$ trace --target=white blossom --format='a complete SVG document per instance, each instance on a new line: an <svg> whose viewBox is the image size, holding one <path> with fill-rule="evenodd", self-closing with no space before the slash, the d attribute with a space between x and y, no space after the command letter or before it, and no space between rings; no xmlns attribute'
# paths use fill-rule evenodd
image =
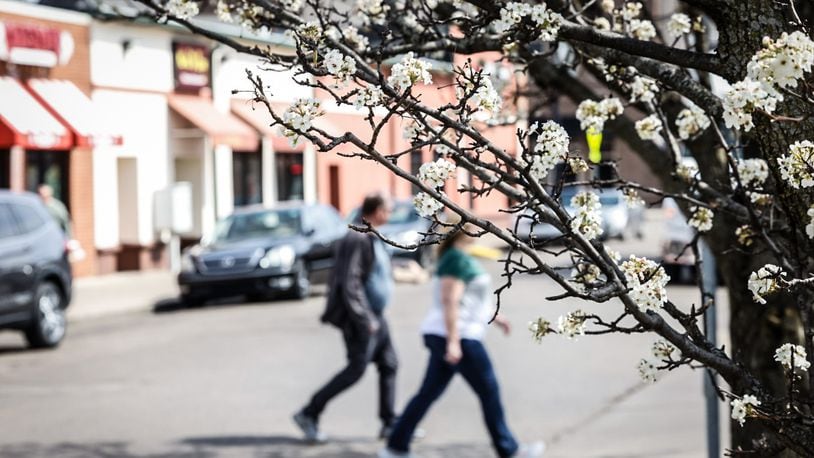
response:
<svg viewBox="0 0 814 458"><path fill-rule="evenodd" d="M645 206L645 201L641 198L636 190L631 188L624 188L622 191L622 197L625 202L627 207L632 209Z"/></svg>
<svg viewBox="0 0 814 458"><path fill-rule="evenodd" d="M390 8L390 7L381 0L357 0L356 5L357 8L361 14L360 16L365 24L373 23L378 24L384 24L386 20L386 15Z"/></svg>
<svg viewBox="0 0 814 458"><path fill-rule="evenodd" d="M676 360L681 359L681 352L672 344L664 340L659 339L652 344L651 348L651 352L654 358L665 361Z"/></svg>
<svg viewBox="0 0 814 458"><path fill-rule="evenodd" d="M405 91L415 83L420 82L427 85L432 84L432 76L430 72L431 65L429 62L415 58L411 51L398 63L394 64L391 70L391 74L386 81L399 91Z"/></svg>
<svg viewBox="0 0 814 458"><path fill-rule="evenodd" d="M403 138L412 142L420 140L424 135L424 128L417 120L410 118L405 118L405 122L403 126Z"/></svg>
<svg viewBox="0 0 814 458"><path fill-rule="evenodd" d="M433 216L445 206L442 203L431 196L423 192L420 192L414 197L413 204L420 216L429 218Z"/></svg>
<svg viewBox="0 0 814 458"><path fill-rule="evenodd" d="M341 30L336 27L331 27L326 33L326 35L335 40L340 41L344 40L347 44L355 50L360 52L366 50L369 45L369 41L367 37L361 34L357 28L351 25L345 25Z"/></svg>
<svg viewBox="0 0 814 458"><path fill-rule="evenodd" d="M339 84L343 85L347 84L356 72L356 62L352 57L343 55L341 52L335 49L330 49L325 55L324 61L327 71L334 76L338 83Z"/></svg>
<svg viewBox="0 0 814 458"><path fill-rule="evenodd" d="M535 143L532 149L530 158L521 158L521 163L530 167L529 172L533 178L540 180L544 180L550 171L567 156L570 142L570 139L565 129L557 123L553 121L547 121L541 125L537 123L530 126L529 133L537 135Z"/></svg>
<svg viewBox="0 0 814 458"><path fill-rule="evenodd" d="M608 19L603 17L599 17L595 19L594 20L594 28L598 30L605 31L610 31L611 29L611 25Z"/></svg>
<svg viewBox="0 0 814 458"><path fill-rule="evenodd" d="M602 224L601 205L598 197L595 193L587 191L582 191L571 198L570 206L576 209L576 213L571 221L570 226L573 231L579 233L589 240L593 240L603 233Z"/></svg>
<svg viewBox="0 0 814 458"><path fill-rule="evenodd" d="M711 123L709 118L703 110L693 105L689 108L682 109L677 116L675 123L678 130L679 137L683 140L687 140L698 133L706 129Z"/></svg>
<svg viewBox="0 0 814 458"><path fill-rule="evenodd" d="M622 16L625 21L630 21L640 16L643 7L642 3L638 2L626 2L622 10Z"/></svg>
<svg viewBox="0 0 814 458"><path fill-rule="evenodd" d="M742 225L737 228L735 232L737 239L739 244L743 246L750 246L753 242L753 238L755 234L751 227L747 225Z"/></svg>
<svg viewBox="0 0 814 458"><path fill-rule="evenodd" d="M632 19L629 24L630 30L630 34L634 37L640 40L649 41L657 35L656 29L653 23L647 20Z"/></svg>
<svg viewBox="0 0 814 458"><path fill-rule="evenodd" d="M555 41L562 22L563 18L560 14L550 9L544 4L538 4L533 6L522 2L508 2L500 11L500 18L494 21L491 25L498 34L503 34L522 22L525 17L530 16L532 21L539 29L540 33L538 37L539 40L548 42Z"/></svg>
<svg viewBox="0 0 814 458"><path fill-rule="evenodd" d="M556 40L558 32L562 22L563 18L560 14L547 7L543 2L532 7L531 16L532 20L540 29L540 34L537 39L546 42L551 42Z"/></svg>
<svg viewBox="0 0 814 458"><path fill-rule="evenodd" d="M581 129L586 130L596 130L601 132L606 121L614 119L623 112L624 108L618 98L608 98L598 102L587 99L581 102L577 108L576 117L580 121Z"/></svg>
<svg viewBox="0 0 814 458"><path fill-rule="evenodd" d="M809 222L805 228L808 238L814 238L814 204L807 211L807 215L809 218Z"/></svg>
<svg viewBox="0 0 814 458"><path fill-rule="evenodd" d="M653 114L646 117L640 120L635 123L635 128L640 138L644 140L653 140L662 129L662 123L657 115Z"/></svg>
<svg viewBox="0 0 814 458"><path fill-rule="evenodd" d="M708 231L712 228L714 215L713 211L710 208L693 206L689 209L692 211L692 215L688 222L689 225L696 228L700 232L704 232Z"/></svg>
<svg viewBox="0 0 814 458"><path fill-rule="evenodd" d="M601 5L602 10L607 13L612 13L615 8L615 4L614 0L602 0L600 5Z"/></svg>
<svg viewBox="0 0 814 458"><path fill-rule="evenodd" d="M667 27L668 32L673 36L678 37L690 33L692 24L691 18L687 15L683 13L674 13L670 18Z"/></svg>
<svg viewBox="0 0 814 458"><path fill-rule="evenodd" d="M179 19L186 20L198 15L200 11L198 2L191 0L168 0L166 4L166 9L169 14Z"/></svg>
<svg viewBox="0 0 814 458"><path fill-rule="evenodd" d="M572 173L578 174L589 170L589 166L585 160L581 158L575 157L568 157L567 161L569 168L574 172Z"/></svg>
<svg viewBox="0 0 814 458"><path fill-rule="evenodd" d="M366 107L374 107L380 105L384 97L382 90L376 86L367 86L359 90L354 100L354 105L358 110Z"/></svg>
<svg viewBox="0 0 814 458"><path fill-rule="evenodd" d="M765 160L757 158L753 158L751 159L740 159L736 161L738 175L743 186L750 188L759 188L764 184L769 175L769 170L767 162ZM732 183L734 187L736 184L734 177L732 177Z"/></svg>
<svg viewBox="0 0 814 458"><path fill-rule="evenodd" d="M653 361L646 359L641 359L637 366L638 371L639 375L643 382L648 383L655 383L657 380L657 376L658 370L656 365Z"/></svg>
<svg viewBox="0 0 814 458"><path fill-rule="evenodd" d="M232 12L227 0L218 0L216 7L216 17L223 22L228 23L232 23L234 20L232 16Z"/></svg>
<svg viewBox="0 0 814 458"><path fill-rule="evenodd" d="M780 289L782 277L787 274L781 268L772 264L766 264L756 272L751 272L747 285L748 289L752 292L754 300L762 304L766 303L764 297Z"/></svg>
<svg viewBox="0 0 814 458"><path fill-rule="evenodd" d="M802 79L805 73L810 71L814 62L814 43L804 32L796 31L790 34L784 32L778 39L772 40L769 36L763 39L763 48L754 55L747 66L747 77L752 80L771 87L788 88L796 87L798 80Z"/></svg>
<svg viewBox="0 0 814 458"><path fill-rule="evenodd" d="M745 422L746 417L754 415L755 407L760 406L761 402L753 395L745 395L740 399L735 399L731 401L732 410L731 414L731 418L738 421L742 427Z"/></svg>
<svg viewBox="0 0 814 458"><path fill-rule="evenodd" d="M303 4L303 0L281 0L280 2L286 10L294 13L299 12L302 8Z"/></svg>
<svg viewBox="0 0 814 458"><path fill-rule="evenodd" d="M687 182L691 182L695 179L699 172L697 165L690 163L679 163L676 168L676 174L681 178Z"/></svg>
<svg viewBox="0 0 814 458"><path fill-rule="evenodd" d="M631 96L631 102L641 101L645 103L652 102L659 90L658 86L654 80L650 78L636 75L633 79L632 83L630 84Z"/></svg>
<svg viewBox="0 0 814 458"><path fill-rule="evenodd" d="M583 262L576 264L576 267L572 271L572 276L571 281L579 286L584 290L583 285L588 286L597 282L602 275L600 268L594 264L587 262Z"/></svg>
<svg viewBox="0 0 814 458"><path fill-rule="evenodd" d="M428 186L434 188L440 188L444 186L447 179L454 174L456 168L454 164L442 158L435 161L422 164L419 170L419 179Z"/></svg>
<svg viewBox="0 0 814 458"><path fill-rule="evenodd" d="M560 316L558 319L558 332L570 339L574 339L580 335L584 335L586 324L586 317L585 313L579 310L577 310L564 316Z"/></svg>
<svg viewBox="0 0 814 458"><path fill-rule="evenodd" d="M786 343L779 347L776 351L774 356L774 360L781 363L787 370L798 368L802 370L808 370L810 363L807 359L807 355L803 346Z"/></svg>
<svg viewBox="0 0 814 458"><path fill-rule="evenodd" d="M532 9L531 5L520 2L508 2L500 11L500 18L492 23L493 27L498 34L502 34L506 32L511 28L521 22L525 16L531 14Z"/></svg>
<svg viewBox="0 0 814 458"><path fill-rule="evenodd" d="M629 259L620 266L625 275L627 285L631 290L629 295L639 308L644 311L660 309L667 300L666 293L666 286L670 278L665 272L663 268L653 261L645 258L641 258L631 255Z"/></svg>
<svg viewBox="0 0 814 458"><path fill-rule="evenodd" d="M472 102L479 111L486 112L494 115L500 111L502 104L502 99L501 97L494 88L491 80L487 74L483 74L484 78L480 82L480 84L471 99Z"/></svg>
<svg viewBox="0 0 814 458"><path fill-rule="evenodd" d="M324 114L320 109L321 103L315 99L307 98L297 98L294 103L285 110L282 117L284 126L282 134L289 139L292 146L296 146L299 142L301 138L300 132L304 133L308 131L312 128L312 123L315 118Z"/></svg>
<svg viewBox="0 0 814 458"><path fill-rule="evenodd" d="M533 339L538 343L540 343L543 337L549 333L551 324L550 322L541 317L534 321L529 322L528 330L532 332Z"/></svg>
<svg viewBox="0 0 814 458"><path fill-rule="evenodd" d="M782 156L777 159L782 178L791 186L795 189L814 187L814 143L807 140L794 142L790 147L789 154Z"/></svg>
<svg viewBox="0 0 814 458"><path fill-rule="evenodd" d="M779 95L775 96L770 93L765 85L747 78L745 80L735 83L725 94L723 100L723 105L724 111L723 115L725 123L727 127L741 128L748 132L754 125L751 113L756 109L764 110L767 113L773 113L779 100Z"/></svg>

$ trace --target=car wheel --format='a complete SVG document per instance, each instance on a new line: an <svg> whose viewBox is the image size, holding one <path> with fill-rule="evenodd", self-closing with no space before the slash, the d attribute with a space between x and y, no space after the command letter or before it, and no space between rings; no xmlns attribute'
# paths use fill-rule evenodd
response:
<svg viewBox="0 0 814 458"><path fill-rule="evenodd" d="M311 284L307 267L303 263L296 270L294 276L294 283L292 287L289 291L289 297L300 300L304 299L310 296L311 290Z"/></svg>
<svg viewBox="0 0 814 458"><path fill-rule="evenodd" d="M49 348L56 347L62 340L66 332L67 324L65 315L63 295L57 285L50 281L46 281L37 286L33 320L29 328L25 332L26 338L30 346L36 348Z"/></svg>

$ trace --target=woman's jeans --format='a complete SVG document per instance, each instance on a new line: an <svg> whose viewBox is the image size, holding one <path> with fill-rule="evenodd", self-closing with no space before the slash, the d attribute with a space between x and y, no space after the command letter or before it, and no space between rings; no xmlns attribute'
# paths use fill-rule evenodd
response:
<svg viewBox="0 0 814 458"><path fill-rule="evenodd" d="M395 425L388 441L388 449L399 452L408 452L410 441L417 426L429 409L433 402L440 397L456 372L460 373L477 395L480 401L484 419L494 447L500 457L508 457L517 452L518 444L507 426L499 394L499 389L492 365L485 348L479 340L461 339L462 357L457 365L451 365L445 361L446 347L446 338L434 335L424 335L425 346L430 350L429 362L421 388L411 400Z"/></svg>

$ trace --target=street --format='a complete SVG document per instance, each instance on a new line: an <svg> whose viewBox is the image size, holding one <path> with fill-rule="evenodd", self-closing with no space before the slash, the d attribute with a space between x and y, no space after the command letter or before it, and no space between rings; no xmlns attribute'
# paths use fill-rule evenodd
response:
<svg viewBox="0 0 814 458"><path fill-rule="evenodd" d="M323 446L303 446L290 417L318 387L344 364L344 351L338 331L318 323L324 300L320 294L303 302L223 303L192 310L169 309L164 313L136 312L74 322L63 345L55 351L27 351L17 333L0 333L0 457L134 457L185 456L352 457L372 456L382 445L375 439L379 426L376 416L376 374L372 366L359 384L330 404L320 423L332 440ZM648 354L652 336L584 336L574 342L553 334L536 344L527 329L527 323L541 314L556 324L557 315L579 308L603 313L619 310L619 304L549 303L543 298L558 291L551 280L519 277L505 297L504 313L515 326L509 338L492 329L486 341L498 373L509 423L521 441L545 440L551 457L696 457L705 455L705 422L701 372L684 368L662 376L654 386L640 383L635 365ZM421 457L464 456L492 456L476 398L461 379L456 379L422 424L428 435L413 448ZM429 284L397 286L395 299L388 312L400 360L397 406L401 408L421 382L426 356L417 330L430 297ZM697 291L688 286L670 286L671 299L686 306L697 299ZM496 276L500 267L492 262L490 268Z"/></svg>

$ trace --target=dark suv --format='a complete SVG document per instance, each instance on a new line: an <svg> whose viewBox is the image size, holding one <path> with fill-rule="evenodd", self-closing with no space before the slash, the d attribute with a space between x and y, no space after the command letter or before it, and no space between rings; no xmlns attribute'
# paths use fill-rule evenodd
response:
<svg viewBox="0 0 814 458"><path fill-rule="evenodd" d="M186 250L182 258L182 272L177 276L183 302L189 305L198 305L210 298L243 295L258 299L281 294L296 298L304 298L309 295L311 283L326 281L333 266L333 254L335 242L344 236L348 226L331 206L293 202L280 204L274 207L249 207L241 209L217 223L213 236Z"/></svg>
<svg viewBox="0 0 814 458"><path fill-rule="evenodd" d="M0 190L0 328L22 330L32 347L54 347L58 345L66 333L65 310L70 301L72 280L65 235L48 213L39 198L33 194Z"/></svg>

